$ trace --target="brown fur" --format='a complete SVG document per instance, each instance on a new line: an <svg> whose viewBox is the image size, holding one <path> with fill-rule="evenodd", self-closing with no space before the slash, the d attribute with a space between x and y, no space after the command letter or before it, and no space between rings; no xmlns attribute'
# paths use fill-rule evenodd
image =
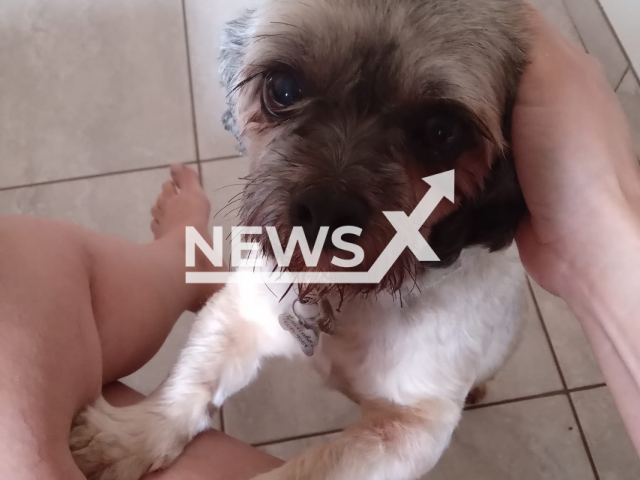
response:
<svg viewBox="0 0 640 480"><path fill-rule="evenodd" d="M302 287L301 295L317 288L320 295L335 289L348 296L386 290L395 291L425 268L449 265L467 245L482 245L495 250L510 245L518 222L525 210L510 156L510 113L525 57L526 43L522 4L517 0L320 0L308 3L291 0L273 0L264 11L252 11L227 27L222 53L221 79L229 92L229 109L224 122L236 134L254 166L242 198L241 216L245 225L276 226L282 241L288 239L292 226L287 214L292 197L311 186L326 185L360 196L374 213L358 242L365 252L365 261L357 269L367 271L396 232L381 212L391 210L411 212L426 190L421 177L456 168L456 206L442 204L422 231L443 262L422 265L406 250L380 285L341 285ZM422 146L419 127L425 119L437 111L455 112L472 130L472 141L457 158L438 159ZM285 118L271 118L263 112L262 86L268 73L284 66L295 71L304 84L305 96ZM297 251L289 268L295 271L308 270ZM318 270L340 270L330 263L331 255L322 255ZM266 235L261 239L265 254L272 255Z"/></svg>

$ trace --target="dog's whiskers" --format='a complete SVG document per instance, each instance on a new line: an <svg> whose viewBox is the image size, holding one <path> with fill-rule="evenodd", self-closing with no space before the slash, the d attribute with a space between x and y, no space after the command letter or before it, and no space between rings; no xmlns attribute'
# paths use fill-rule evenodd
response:
<svg viewBox="0 0 640 480"><path fill-rule="evenodd" d="M244 187L245 185L244 183L240 184L240 183L236 184L229 184L218 188L213 190L213 192L216 192L226 188L228 188L236 186L240 186Z"/></svg>
<svg viewBox="0 0 640 480"><path fill-rule="evenodd" d="M231 214L235 212L238 212L241 208L242 207L237 207L231 210L226 214L225 213L224 219L228 219ZM230 218L235 218L239 216L240 215L234 215L236 216ZM240 200L239 198L238 201Z"/></svg>
<svg viewBox="0 0 640 480"><path fill-rule="evenodd" d="M221 212L235 203L236 203L242 200L241 198L235 198L242 194L238 194L238 195L234 196L227 204L217 211L215 215L214 214L214 218L218 218L217 217Z"/></svg>
<svg viewBox="0 0 640 480"><path fill-rule="evenodd" d="M281 297L279 301L280 302L284 299L291 290L293 288L294 284L292 282L288 287L284 294Z"/></svg>

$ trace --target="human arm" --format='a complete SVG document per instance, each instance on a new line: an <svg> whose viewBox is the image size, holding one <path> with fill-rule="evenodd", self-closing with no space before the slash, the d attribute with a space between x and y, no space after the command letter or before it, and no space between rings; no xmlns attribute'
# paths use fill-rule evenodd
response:
<svg viewBox="0 0 640 480"><path fill-rule="evenodd" d="M637 412L640 404L640 201L640 170L623 112L601 69L593 59L554 32L536 11L532 11L532 31L531 62L524 75L514 111L513 124L513 141L517 172L530 213L520 226L517 241L523 263L532 277L545 288L563 298L578 317L587 335L637 450L640 451L640 416Z"/></svg>

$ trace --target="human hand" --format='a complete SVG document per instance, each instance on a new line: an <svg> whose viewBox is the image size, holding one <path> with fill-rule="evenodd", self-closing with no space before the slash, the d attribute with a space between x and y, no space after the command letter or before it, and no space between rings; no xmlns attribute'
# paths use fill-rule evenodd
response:
<svg viewBox="0 0 640 480"><path fill-rule="evenodd" d="M531 8L532 41L529 55L530 63L523 76L513 115L513 146L518 177L531 215L521 223L516 239L523 263L532 277L545 288L561 296L568 283L598 275L619 252L631 237L640 238L640 172L623 112L600 67L595 60L563 38L551 28L540 14Z"/></svg>

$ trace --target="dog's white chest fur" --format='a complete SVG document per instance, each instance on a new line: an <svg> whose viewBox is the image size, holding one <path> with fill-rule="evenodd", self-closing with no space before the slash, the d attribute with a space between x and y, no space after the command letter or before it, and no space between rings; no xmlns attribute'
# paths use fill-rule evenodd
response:
<svg viewBox="0 0 640 480"><path fill-rule="evenodd" d="M479 247L465 251L458 262L449 268L433 271L408 284L395 295L384 293L365 299L356 299L344 303L336 314L336 333L332 336L323 334L311 360L315 368L334 386L356 400L382 399L401 405L411 405L422 398L443 395L452 399L463 399L474 385L488 379L502 363L511 350L521 326L523 303L524 273L514 250L492 254ZM263 355L278 354L297 356L301 351L297 341L278 324L278 315L289 310L296 296L292 291L281 300L282 286L236 285L238 306L243 316L270 337ZM338 298L331 298L334 309L340 304Z"/></svg>

